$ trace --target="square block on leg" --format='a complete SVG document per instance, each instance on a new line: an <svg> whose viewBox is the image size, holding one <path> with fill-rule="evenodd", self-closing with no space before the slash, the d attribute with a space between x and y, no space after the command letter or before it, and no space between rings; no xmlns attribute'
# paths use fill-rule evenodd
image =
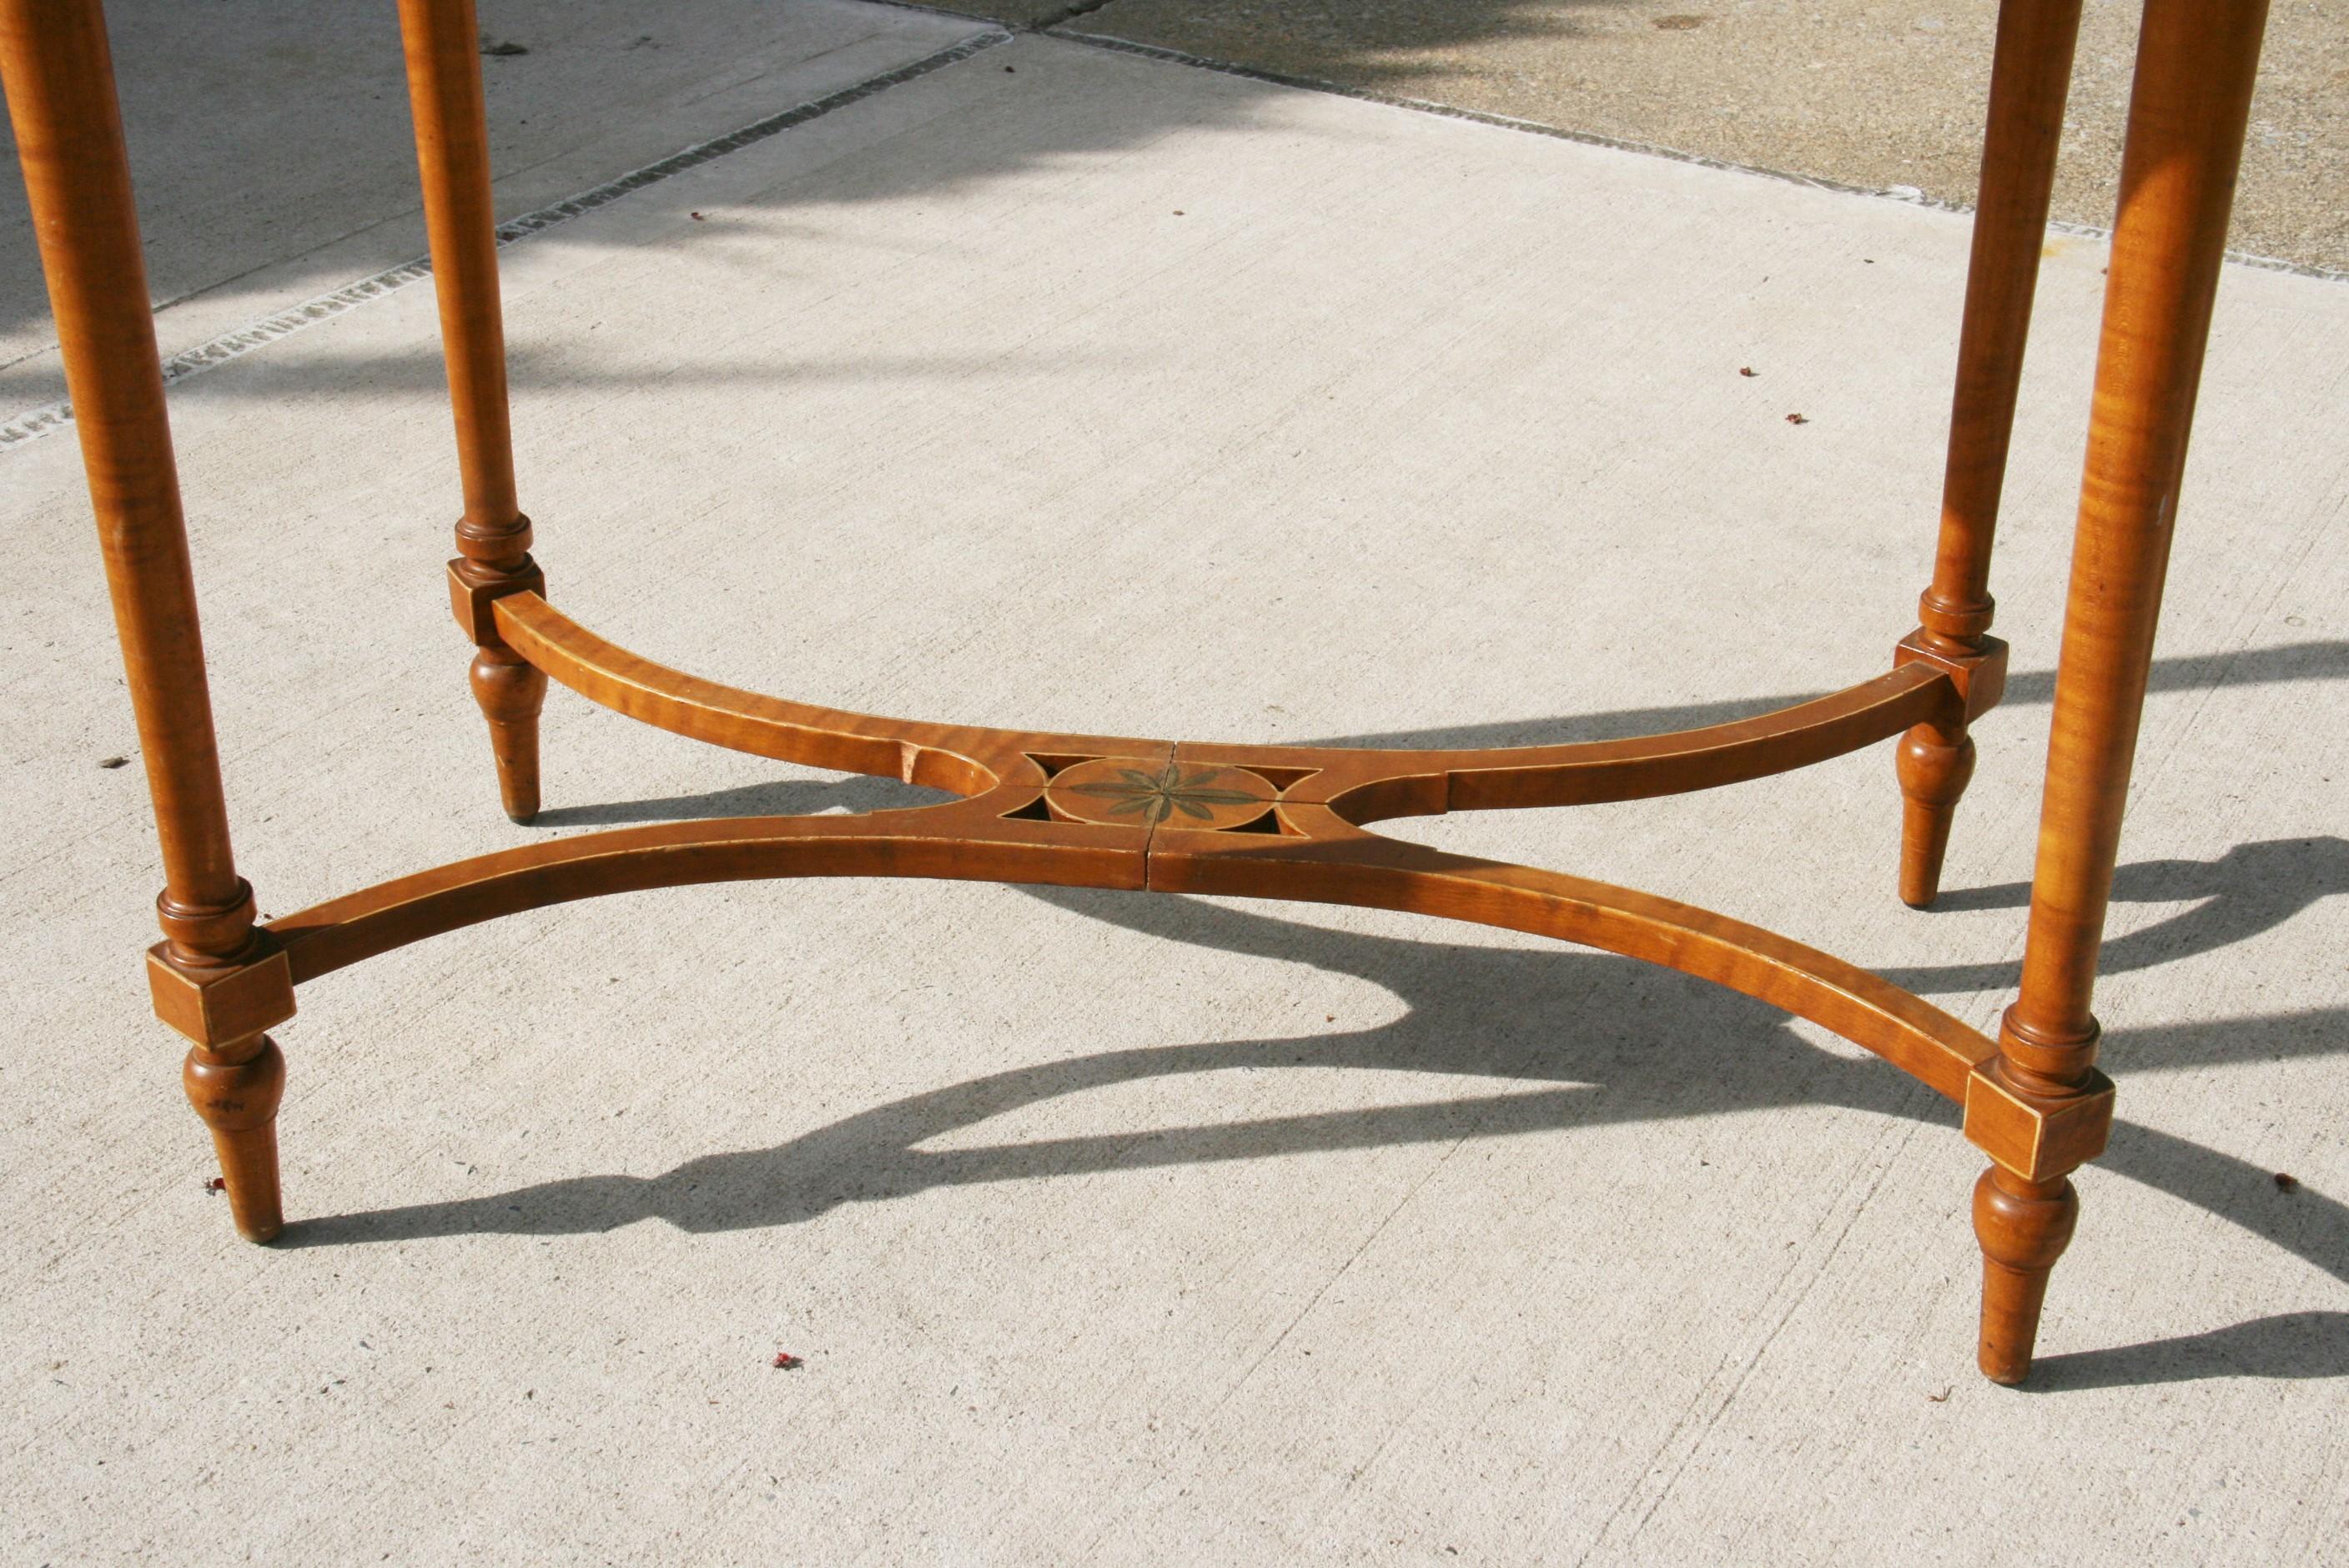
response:
<svg viewBox="0 0 2349 1568"><path fill-rule="evenodd" d="M496 626L493 607L496 599L513 593L527 592L544 595L543 573L533 562L526 573L486 585L476 585L466 581L459 569L467 563L460 558L448 562L448 575L454 618L478 647L498 645L502 641Z"/></svg>
<svg viewBox="0 0 2349 1568"><path fill-rule="evenodd" d="M2042 1182L2064 1174L2104 1152L2112 1118L2114 1086L2103 1073L2095 1071L2080 1094L2056 1101L2037 1100L2019 1094L1998 1077L1994 1057L1975 1064L1966 1084L1963 1123L1964 1135L2000 1165L2030 1181Z"/></svg>
<svg viewBox="0 0 2349 1568"><path fill-rule="evenodd" d="M1958 692L1966 719L1970 722L1992 709L2003 696L2008 664L2008 645L2001 639L1984 636L1981 654L1953 656L1933 652L1926 644L1921 630L1905 638L1896 646L1895 669L1915 663L1930 664L1950 676Z"/></svg>
<svg viewBox="0 0 2349 1568"><path fill-rule="evenodd" d="M264 949L249 962L209 971L186 969L169 962L166 944L159 944L147 952L148 972L156 1016L200 1046L220 1046L248 1037L293 1017L296 1011L288 960L284 952L262 934Z"/></svg>

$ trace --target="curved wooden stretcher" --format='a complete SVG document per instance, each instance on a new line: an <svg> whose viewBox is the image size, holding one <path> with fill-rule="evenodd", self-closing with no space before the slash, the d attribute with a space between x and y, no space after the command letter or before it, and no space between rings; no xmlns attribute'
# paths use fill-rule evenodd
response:
<svg viewBox="0 0 2349 1568"><path fill-rule="evenodd" d="M231 857L181 516L114 88L98 0L0 0L0 60L39 232L160 833L167 879L149 969L159 1015L191 1039L184 1083L214 1136L239 1230L264 1242L282 1229L274 1128L285 1060L265 1031L294 1016L295 986L380 953L472 923L571 899L698 882L809 876L932 877L1273 897L1402 910L1539 934L1675 968L1773 1004L1864 1047L1963 1107L1964 1133L1992 1158L1973 1205L1985 1264L1981 1367L2000 1382L2026 1375L2048 1272L2068 1241L2077 1204L2067 1173L2102 1151L2113 1108L2089 1002L2189 428L2264 20L2264 0L2148 0L2129 119L2021 994L1994 1042L1883 979L1765 930L1661 898L1564 874L1434 851L1371 830L1390 818L1666 796L1780 773L1895 738L1904 810L1899 894L1920 907L1934 898L1951 816L1973 765L1970 725L2000 698L2006 650L1990 635L1989 557L2079 14L2079 0L2005 0L2001 15L1935 573L1889 673L1771 715L1633 740L1490 749L1375 749L1216 744L957 727L854 714L734 690L670 670L602 641L550 603L513 484L483 109L471 0L399 0L465 500L449 578L508 814L526 821L538 811L537 717L550 676L592 701L680 736L775 759L909 780L956 799L871 814L683 822L573 836L481 856L350 893L262 925Z"/></svg>

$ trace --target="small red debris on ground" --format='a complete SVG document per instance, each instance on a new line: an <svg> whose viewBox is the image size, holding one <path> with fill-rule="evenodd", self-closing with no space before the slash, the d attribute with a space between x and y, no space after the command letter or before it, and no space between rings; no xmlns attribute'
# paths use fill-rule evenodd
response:
<svg viewBox="0 0 2349 1568"><path fill-rule="evenodd" d="M224 1192L228 1184L223 1177L216 1176L205 1181L204 1190L210 1192Z"/></svg>
<svg viewBox="0 0 2349 1568"><path fill-rule="evenodd" d="M785 1351L779 1350L775 1354L771 1362L772 1367L782 1369L796 1369L804 1365L803 1358Z"/></svg>
<svg viewBox="0 0 2349 1568"><path fill-rule="evenodd" d="M1741 377L1749 378L1755 377L1759 373L1751 366L1740 366L1739 373Z"/></svg>
<svg viewBox="0 0 2349 1568"><path fill-rule="evenodd" d="M689 217L694 221L706 221L705 213L698 211L694 211L689 213Z"/></svg>
<svg viewBox="0 0 2349 1568"><path fill-rule="evenodd" d="M1946 1402L1951 1398L1953 1391L1953 1386L1945 1387L1943 1390L1937 1394L1930 1394L1927 1396L1929 1402L1941 1403Z"/></svg>
<svg viewBox="0 0 2349 1568"><path fill-rule="evenodd" d="M2280 1171L2275 1173L2272 1178L2275 1187L2282 1192L2290 1193L2298 1191L2301 1185L2297 1178L2288 1173Z"/></svg>
<svg viewBox="0 0 2349 1568"><path fill-rule="evenodd" d="M1785 419L1789 424L1799 426L1809 422L1806 417L1798 412L1786 414Z"/></svg>

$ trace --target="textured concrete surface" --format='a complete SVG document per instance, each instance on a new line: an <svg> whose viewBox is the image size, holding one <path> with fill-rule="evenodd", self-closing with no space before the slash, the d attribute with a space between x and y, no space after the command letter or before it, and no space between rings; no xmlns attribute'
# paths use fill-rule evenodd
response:
<svg viewBox="0 0 2349 1568"><path fill-rule="evenodd" d="M147 261L162 350L170 356L269 314L423 254L424 238L395 10L381 0L113 0L106 6L148 243ZM634 0L479 0L485 43L525 51L484 57L501 213L524 212L788 106L848 87L985 29L912 9L828 0L698 0L688 16ZM0 419L64 394L11 135L0 126Z"/></svg>
<svg viewBox="0 0 2349 1568"><path fill-rule="evenodd" d="M1504 934L1357 911L947 884L815 882L677 890L547 910L391 954L304 990L283 1129L292 1230L274 1251L235 1242L137 973L157 866L135 754L70 436L0 450L17 568L6 583L9 1035L0 1047L2 1554L11 1561L858 1562L2323 1563L2349 1530L2349 842L2344 841L2349 288L2313 278L2228 270L2099 998L2123 1115L2053 1295L2035 1392L1973 1376L1972 1155L1937 1098L1808 1026L1668 972ZM1954 216L1023 37L741 149L506 251L522 479L556 599L608 636L710 677L882 712L1219 738L1567 738L1687 726L1880 670L1925 572L1967 226ZM456 494L426 287L384 296L177 386L173 400L241 860L269 912L533 836L705 812L870 809L907 792L703 750L554 694L543 824L503 823L439 577ZM1959 827L1946 910L1918 915L1890 897L1897 807L1882 748L1796 776L1669 802L1424 820L1412 836L1645 886L1786 929L1987 1025L2013 985L2102 256L2053 245L1996 585L2018 672Z"/></svg>
<svg viewBox="0 0 2349 1568"><path fill-rule="evenodd" d="M1909 187L1943 203L1972 202L1996 5L1920 0L1111 0L1064 21L1065 28L1169 47L1210 58L1868 188ZM2339 0L2274 0L2232 239L2239 250L2315 267L2349 270L2349 18ZM2060 219L2108 228L2116 198L2120 141L2140 5L2127 0L2086 0L2055 206ZM1040 0L957 0L958 7L1033 26L1069 10Z"/></svg>

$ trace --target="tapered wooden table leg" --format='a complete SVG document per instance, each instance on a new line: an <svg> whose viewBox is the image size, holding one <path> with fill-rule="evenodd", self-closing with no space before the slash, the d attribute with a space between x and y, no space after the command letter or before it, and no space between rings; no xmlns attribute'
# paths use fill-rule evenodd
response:
<svg viewBox="0 0 2349 1568"><path fill-rule="evenodd" d="M292 990L282 964L215 991L214 981L248 973L257 949L252 891L233 868L187 542L104 18L98 0L0 0L0 64L59 336L160 840L166 882L157 908L165 940L152 954L160 1002L175 997L209 1060L188 1070L190 1095L215 1131L240 1231L260 1242L281 1229L274 1122L285 1068L274 1046L257 1031L292 1014Z"/></svg>
<svg viewBox="0 0 2349 1568"><path fill-rule="evenodd" d="M265 1034L221 1047L193 1047L183 1063L183 1088L191 1105L211 1130L237 1231L249 1240L266 1243L281 1233L282 1217L275 1120L285 1085L285 1060L276 1044Z"/></svg>
<svg viewBox="0 0 2349 1568"><path fill-rule="evenodd" d="M516 823L528 823L540 809L539 720L547 687L547 676L502 643L480 646L469 670L470 687L488 724L503 810Z"/></svg>
<svg viewBox="0 0 2349 1568"><path fill-rule="evenodd" d="M1944 481L1941 521L1933 579L1920 600L1918 644L1940 658L1961 666L1985 659L1993 611L1988 575L2078 26L2082 0L2003 0L2000 12ZM1936 898L1955 808L1973 772L1975 749L1962 713L1911 729L1897 751L1897 773L1904 799L1899 893L1904 903L1922 908Z"/></svg>
<svg viewBox="0 0 2349 1568"><path fill-rule="evenodd" d="M2180 485L2266 12L2266 0L2147 0L2140 41L2107 287L2091 426L2056 688L2029 930L2019 998L2004 1017L1998 1057L1968 1085L1967 1131L1975 1136L2018 1101L2052 1119L2023 1165L1996 1164L1978 1188L1973 1214L1986 1262L1980 1365L1994 1381L2018 1383L2029 1371L2047 1274L2069 1240L2077 1206L2066 1175L2102 1150L2110 1117L2110 1087L2095 1069L2099 1027L2089 1008Z"/></svg>
<svg viewBox="0 0 2349 1568"><path fill-rule="evenodd" d="M543 578L532 557L533 524L519 509L513 468L485 108L473 0L400 0L399 8L421 183L461 477L465 510L455 529L459 558L449 564L457 618L478 646L469 682L489 724L503 809L516 821L529 821L540 808L538 721L546 679L500 640L489 606L505 593L543 590Z"/></svg>

